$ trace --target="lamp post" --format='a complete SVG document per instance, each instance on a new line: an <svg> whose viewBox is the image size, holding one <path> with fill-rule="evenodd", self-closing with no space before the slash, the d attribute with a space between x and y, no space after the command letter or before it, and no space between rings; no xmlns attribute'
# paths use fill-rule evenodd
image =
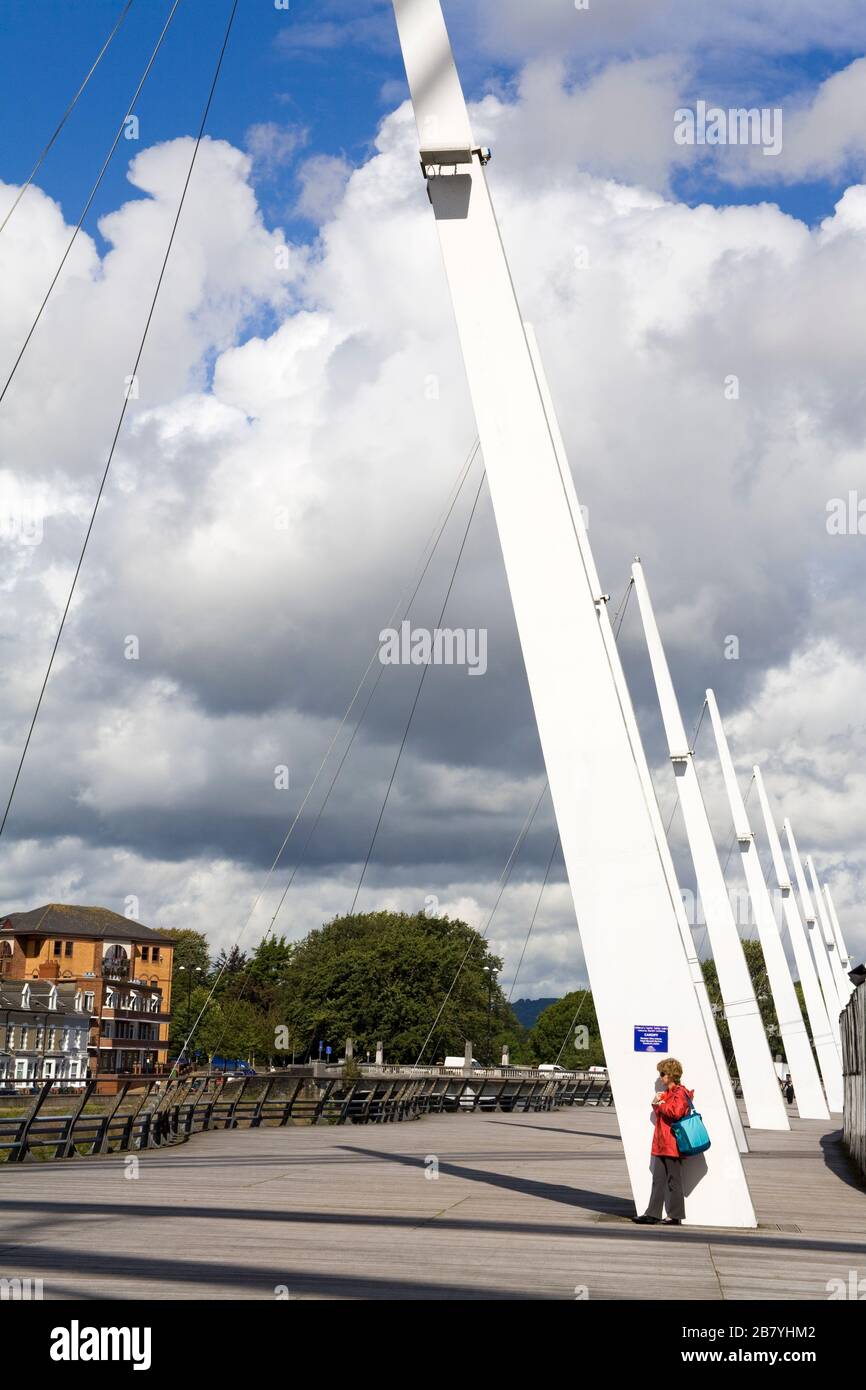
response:
<svg viewBox="0 0 866 1390"><path fill-rule="evenodd" d="M193 974L202 973L201 967L188 968L182 965L178 967L178 973L182 972L187 974L187 1008L185 1028L188 1034L191 1012L191 994Z"/></svg>
<svg viewBox="0 0 866 1390"><path fill-rule="evenodd" d="M486 1059L486 1065L491 1065L491 1038L492 1016L492 995L495 972L494 968L490 966L484 966L483 970L487 977L488 991L487 1030L485 1055Z"/></svg>

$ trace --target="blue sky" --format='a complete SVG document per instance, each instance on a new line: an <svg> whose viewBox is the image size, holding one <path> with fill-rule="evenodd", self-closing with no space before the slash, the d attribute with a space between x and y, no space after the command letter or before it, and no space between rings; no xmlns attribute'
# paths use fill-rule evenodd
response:
<svg viewBox="0 0 866 1390"><path fill-rule="evenodd" d="M305 144L298 155L328 154L358 165L367 156L379 119L406 89L390 7L384 0L291 0L290 10L276 10L272 0L241 0L208 131L243 147L249 127L266 121L304 131ZM48 0L37 6L29 0L4 0L0 13L0 80L5 99L0 134L0 175L10 182L24 178L123 6L121 0ZM99 214L132 194L125 178L126 161L139 147L195 131L231 0L184 0L136 109L141 123L141 145L122 142L86 225L94 232ZM168 0L135 0L121 30L40 173L40 184L61 202L70 221L83 202L170 6ZM688 54L693 93L721 101L773 104L812 89L855 59L858 50L838 34L823 47L793 39L785 52L711 45ZM675 174L671 188L688 204L772 201L810 224L829 214L846 181L829 179L729 188L702 166ZM447 6L460 67L471 96L514 79L517 58L472 42L483 30L490 0L479 0L474 25L461 7ZM297 162L261 173L257 181L266 218L302 237L311 229L291 217ZM574 46L566 54L572 80L585 81L603 64L606 55ZM622 43L617 56L630 57L629 42Z"/></svg>

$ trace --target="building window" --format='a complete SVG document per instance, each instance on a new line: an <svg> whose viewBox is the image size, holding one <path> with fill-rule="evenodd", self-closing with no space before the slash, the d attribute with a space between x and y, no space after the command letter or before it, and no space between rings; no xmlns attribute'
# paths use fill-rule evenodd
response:
<svg viewBox="0 0 866 1390"><path fill-rule="evenodd" d="M64 943L64 956L68 958L73 956L73 941L69 940Z"/></svg>
<svg viewBox="0 0 866 1390"><path fill-rule="evenodd" d="M149 946L141 946L141 958L143 961L147 961L149 957Z"/></svg>
<svg viewBox="0 0 866 1390"><path fill-rule="evenodd" d="M151 953L151 960L153 963L157 963L161 960L160 953L160 948L156 947L153 947Z"/></svg>
<svg viewBox="0 0 866 1390"><path fill-rule="evenodd" d="M35 1048L39 1050L42 1048L44 1040L44 1025L40 1024L36 1026Z"/></svg>
<svg viewBox="0 0 866 1390"><path fill-rule="evenodd" d="M57 957L61 956L63 943L60 941L53 941L53 955Z"/></svg>
<svg viewBox="0 0 866 1390"><path fill-rule="evenodd" d="M56 1048L56 1028L52 1026L47 1029L47 1040L46 1045L48 1051L54 1051Z"/></svg>
<svg viewBox="0 0 866 1390"><path fill-rule="evenodd" d="M15 1065L15 1080L25 1080L27 1072L27 1063L26 1059L17 1059Z"/></svg>
<svg viewBox="0 0 866 1390"><path fill-rule="evenodd" d="M87 992L84 996L84 1007L86 1012L93 1013L95 996L93 992Z"/></svg>
<svg viewBox="0 0 866 1390"><path fill-rule="evenodd" d="M22 1051L27 1050L29 1045L29 1028L26 1026L21 1026L21 1038L20 1047Z"/></svg>

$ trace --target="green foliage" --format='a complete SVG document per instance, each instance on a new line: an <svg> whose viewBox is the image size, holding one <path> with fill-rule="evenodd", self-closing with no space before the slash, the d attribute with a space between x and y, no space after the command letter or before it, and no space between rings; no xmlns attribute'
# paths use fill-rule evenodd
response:
<svg viewBox="0 0 866 1390"><path fill-rule="evenodd" d="M593 998L589 991L579 990L569 993L546 1008L540 1015L529 1036L533 1060L537 1063L556 1063L568 1069L579 1069L594 1065L605 1065L605 1060ZM588 1048L575 1048L575 1029L584 1026L589 1030Z"/></svg>
<svg viewBox="0 0 866 1390"><path fill-rule="evenodd" d="M284 1021L293 1032L304 1037L311 1056L317 1056L319 1039L341 1053L347 1037L354 1037L356 1057L374 1056L376 1041L384 1041L386 1060L410 1064L420 1054L438 1011L443 1010L422 1059L439 1062L448 1054L463 1053L465 1040L471 1040L478 1061L499 1060L503 1042L511 1045L513 1057L525 1043L525 1036L506 1002L495 975L490 986L484 966L500 971L503 963L490 954L481 935L462 921L417 914L379 912L335 919L296 945L287 966Z"/></svg>
<svg viewBox="0 0 866 1390"><path fill-rule="evenodd" d="M210 968L208 940L204 934L190 929L161 930L161 934L172 939L174 943L173 968L173 985L177 988L179 967L184 967L186 971L193 970L197 967L206 975ZM183 979L183 973L179 978Z"/></svg>

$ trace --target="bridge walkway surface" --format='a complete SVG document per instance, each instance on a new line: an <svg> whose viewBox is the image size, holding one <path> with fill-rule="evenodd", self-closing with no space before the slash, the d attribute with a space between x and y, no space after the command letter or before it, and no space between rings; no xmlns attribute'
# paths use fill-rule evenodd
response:
<svg viewBox="0 0 866 1390"><path fill-rule="evenodd" d="M791 1134L748 1131L752 1150L744 1161L760 1224L756 1232L635 1226L615 1112L604 1107L531 1114L452 1114L393 1125L292 1127L208 1132L172 1148L91 1159L25 1163L0 1170L0 1277L42 1278L45 1299L576 1299L827 1300L831 1291L866 1278L866 1194L849 1168L836 1131L816 1122L793 1120Z"/></svg>

